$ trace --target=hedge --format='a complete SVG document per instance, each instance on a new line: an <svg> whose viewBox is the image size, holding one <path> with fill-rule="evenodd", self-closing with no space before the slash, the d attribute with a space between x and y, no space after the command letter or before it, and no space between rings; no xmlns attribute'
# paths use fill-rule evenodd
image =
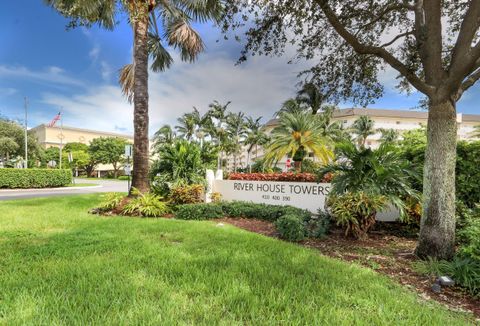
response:
<svg viewBox="0 0 480 326"><path fill-rule="evenodd" d="M326 183L331 181L331 175L329 174L325 175L322 180L317 180L317 175L310 173L282 172L284 173L231 173L228 178L230 180L258 181L267 181L290 182L322 182Z"/></svg>
<svg viewBox="0 0 480 326"><path fill-rule="evenodd" d="M68 169L20 169L2 168L0 171L0 188L6 188L10 189L21 188L42 188L61 187L70 184L72 179L72 172Z"/></svg>
<svg viewBox="0 0 480 326"><path fill-rule="evenodd" d="M174 218L186 220L202 220L215 219L223 217L246 218L254 218L274 222L281 238L294 242L302 240L305 237L311 237L322 238L328 231L329 221L329 217L323 213L317 216L313 216L310 212L296 207L264 204L238 201L229 202L178 205Z"/></svg>

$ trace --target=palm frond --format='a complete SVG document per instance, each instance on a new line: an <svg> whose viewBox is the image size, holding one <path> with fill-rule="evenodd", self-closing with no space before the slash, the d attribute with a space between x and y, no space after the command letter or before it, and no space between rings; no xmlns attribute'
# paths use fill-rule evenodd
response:
<svg viewBox="0 0 480 326"><path fill-rule="evenodd" d="M119 85L120 83L122 89L122 93L127 99L131 104L134 98L134 64L128 64L124 66L119 70Z"/></svg>

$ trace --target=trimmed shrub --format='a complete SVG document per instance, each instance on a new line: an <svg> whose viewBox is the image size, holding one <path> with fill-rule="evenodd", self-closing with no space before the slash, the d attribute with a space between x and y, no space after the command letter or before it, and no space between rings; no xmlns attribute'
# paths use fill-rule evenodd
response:
<svg viewBox="0 0 480 326"><path fill-rule="evenodd" d="M310 173L303 173L286 172L282 173L233 173L229 175L228 179L231 180L261 181L276 181L283 182L281 181L290 182L317 182L317 175ZM331 174L327 174L320 182L330 182L331 178Z"/></svg>
<svg viewBox="0 0 480 326"><path fill-rule="evenodd" d="M129 176L125 175L121 175L123 176L120 176L116 179L120 180L125 181L129 180Z"/></svg>
<svg viewBox="0 0 480 326"><path fill-rule="evenodd" d="M232 217L254 218L274 222L281 216L289 214L298 215L301 220L309 219L311 215L308 211L291 206L270 205L266 204L236 201L230 202L222 202L221 205L223 210L227 216Z"/></svg>
<svg viewBox="0 0 480 326"><path fill-rule="evenodd" d="M187 204L202 203L203 201L204 193L204 189L203 185L179 185L173 188L170 193L169 198L173 205L180 205Z"/></svg>
<svg viewBox="0 0 480 326"><path fill-rule="evenodd" d="M68 169L18 169L2 168L0 171L0 188L6 188L10 189L21 188L42 188L61 187L70 184L72 180L72 172Z"/></svg>
<svg viewBox="0 0 480 326"><path fill-rule="evenodd" d="M203 220L220 218L224 216L224 213L221 206L217 204L188 204L179 206L175 214L175 218L185 220Z"/></svg>
<svg viewBox="0 0 480 326"><path fill-rule="evenodd" d="M282 216L274 223L279 233L281 238L289 241L296 242L303 240L305 237L305 229L303 221L296 215L289 214Z"/></svg>

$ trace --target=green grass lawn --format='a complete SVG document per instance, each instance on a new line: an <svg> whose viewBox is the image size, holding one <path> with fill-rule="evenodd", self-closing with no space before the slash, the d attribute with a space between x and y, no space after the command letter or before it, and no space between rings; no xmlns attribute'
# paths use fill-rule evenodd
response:
<svg viewBox="0 0 480 326"><path fill-rule="evenodd" d="M261 325L455 325L467 323L465 315L449 312L433 303L420 302L415 295L370 270L324 257L312 250L227 226L220 227L214 222L204 222L116 217L98 217L87 214L87 209L98 203L100 195L86 195L0 202L0 325L34 324L39 325L90 325L94 324L117 325L170 325L177 324L232 325L236 324Z"/></svg>

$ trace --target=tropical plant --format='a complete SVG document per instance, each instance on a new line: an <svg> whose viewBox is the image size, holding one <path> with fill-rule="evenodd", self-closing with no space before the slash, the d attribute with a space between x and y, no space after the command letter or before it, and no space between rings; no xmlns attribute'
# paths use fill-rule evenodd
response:
<svg viewBox="0 0 480 326"><path fill-rule="evenodd" d="M143 193L139 192L136 188L133 188L131 192L134 197L130 199L128 203L124 206L122 210L122 214L131 216L150 217L160 217L164 215L169 211L168 207L166 203L162 201L162 197L156 195L151 193Z"/></svg>
<svg viewBox="0 0 480 326"><path fill-rule="evenodd" d="M133 62L122 68L119 79L123 92L129 100L134 102L134 137L133 162L135 169L133 176L132 185L142 192L149 192L149 186L148 173L149 169L148 98L148 66L150 57L151 69L155 72L164 71L174 62L164 44L168 44L171 48L179 48L181 61L194 61L203 50L204 46L199 34L192 27L193 22L204 22L210 20L218 21L222 14L223 8L222 1L218 0L207 1L185 0L160 1L148 0L129 1L119 0L104 0L92 1L70 0L46 0L47 4L53 7L64 15L73 19L72 25L90 25L95 24L110 29L114 28L116 21L117 14L121 11L127 12L134 36L133 53Z"/></svg>
<svg viewBox="0 0 480 326"><path fill-rule="evenodd" d="M191 204L200 203L204 201L204 197L205 189L204 185L198 185L192 184L194 185L178 185L172 188L169 197L171 204L176 205Z"/></svg>
<svg viewBox="0 0 480 326"><path fill-rule="evenodd" d="M258 146L264 145L269 142L269 137L265 134L261 127L262 127L260 121L262 117L255 119L251 117L246 117L245 123L247 131L246 132L246 137L244 143L247 147L247 160L246 164L250 173L252 168L250 163L252 150L255 148L255 159L259 158L258 157Z"/></svg>
<svg viewBox="0 0 480 326"><path fill-rule="evenodd" d="M296 113L282 113L279 118L279 125L272 132L271 137L271 141L267 147L265 156L268 162L277 161L289 154L293 157L297 171L301 171L301 163L307 155L309 151L311 152L324 163L328 163L333 156L329 143L329 139L322 135L321 125L318 122L318 117L317 117L305 112L300 112Z"/></svg>
<svg viewBox="0 0 480 326"><path fill-rule="evenodd" d="M234 162L234 172L238 171L237 170L237 157L241 149L241 145L245 138L247 132L245 122L245 114L241 112L237 113L238 114L231 113L228 115L226 120L227 124L227 131L229 136L232 141L233 146L232 147L232 151Z"/></svg>
<svg viewBox="0 0 480 326"><path fill-rule="evenodd" d="M275 113L275 116L279 117L281 114L286 113L293 113L291 114L297 113L306 112L308 108L301 102L297 99L295 98L291 98L286 100L286 101L282 103L280 110Z"/></svg>
<svg viewBox="0 0 480 326"><path fill-rule="evenodd" d="M204 121L205 129L211 138L218 148L219 150L217 162L217 169L221 169L223 161L223 155L227 153L231 148L232 140L228 138L227 127L228 106L230 105L230 101L223 105L216 100L209 105L209 111L207 112L205 122Z"/></svg>
<svg viewBox="0 0 480 326"><path fill-rule="evenodd" d="M102 201L99 205L95 210L95 211L100 212L105 212L110 211L116 208L121 202L125 197L122 194L118 193L109 193L105 194Z"/></svg>
<svg viewBox="0 0 480 326"><path fill-rule="evenodd" d="M374 196L383 196L393 205L400 210L401 218L407 218L408 214L404 200L406 197L420 199L419 193L412 187L411 178L419 178L407 163L393 147L387 144L381 144L379 148L374 150L362 147L358 148L351 141L338 144L336 146L335 152L337 160L325 166L321 171L320 175L333 174L331 194L336 195L342 195L346 193L356 193L361 192L367 195Z"/></svg>
<svg viewBox="0 0 480 326"><path fill-rule="evenodd" d="M194 118L191 113L186 113L181 116L181 117L177 119L178 124L175 128L179 134L179 136L185 139L190 141L195 136L196 128L196 122Z"/></svg>
<svg viewBox="0 0 480 326"><path fill-rule="evenodd" d="M353 235L355 238L360 239L365 238L370 228L375 224L377 212L385 208L388 200L385 196L368 194L361 191L354 192L347 192L340 194L331 194L327 199L327 203L326 204L331 215L335 222L339 225L345 227L345 235Z"/></svg>
<svg viewBox="0 0 480 326"><path fill-rule="evenodd" d="M165 145L159 148L157 152L159 158L153 162L150 173L150 176L153 182L152 186L155 192L163 196L167 196L172 188L179 185L203 184L205 180L204 176L206 168L212 167L216 159L216 152L211 150L206 142L202 148L197 142L189 142L183 139L177 139L170 145ZM207 150L211 151L208 154L203 152Z"/></svg>
<svg viewBox="0 0 480 326"><path fill-rule="evenodd" d="M349 130L355 135L355 139L356 139L359 147L365 147L365 144L368 137L375 134L374 121L370 117L366 115L361 115L357 120L356 119Z"/></svg>
<svg viewBox="0 0 480 326"><path fill-rule="evenodd" d="M380 142L383 143L387 143L394 144L398 141L400 134L397 130L393 129L388 129L380 128L376 130L381 133Z"/></svg>
<svg viewBox="0 0 480 326"><path fill-rule="evenodd" d="M318 114L318 119L321 126L322 131L322 135L329 138L335 142L335 143L350 139L348 132L343 127L342 123L339 121L332 121L333 115L337 107L333 105L325 105L321 107L322 111Z"/></svg>
<svg viewBox="0 0 480 326"><path fill-rule="evenodd" d="M166 124L165 124L156 132L155 133L153 139L153 146L155 150L159 147L163 146L165 144L172 144L175 138L176 138L176 134L170 125Z"/></svg>
<svg viewBox="0 0 480 326"><path fill-rule="evenodd" d="M325 90L320 87L316 84L310 81L303 84L301 88L297 93L297 101L305 105L310 109L312 114L315 115L324 108L322 107L326 100L329 98L330 92L324 94Z"/></svg>

